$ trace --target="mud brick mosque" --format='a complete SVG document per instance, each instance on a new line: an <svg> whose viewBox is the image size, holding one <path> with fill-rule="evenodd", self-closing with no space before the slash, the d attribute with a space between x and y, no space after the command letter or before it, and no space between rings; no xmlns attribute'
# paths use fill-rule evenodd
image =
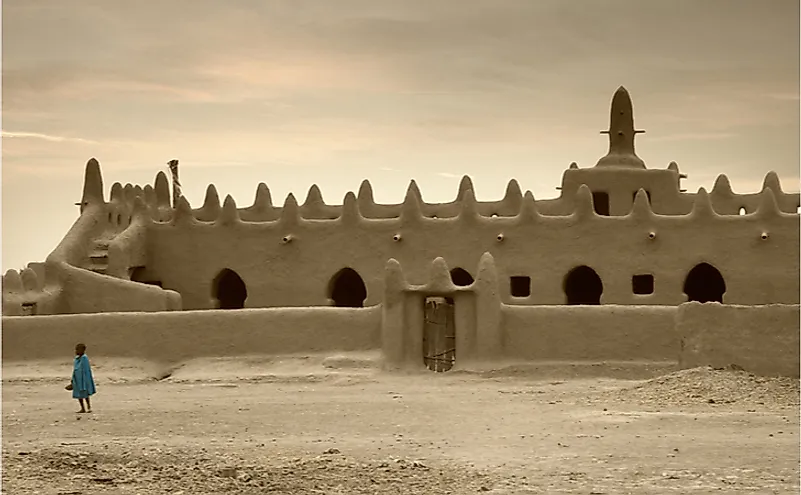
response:
<svg viewBox="0 0 801 495"><path fill-rule="evenodd" d="M613 96L609 130L609 152L590 168L580 168L574 163L564 172L558 199L536 199L511 180L501 201L478 202L470 178L464 176L453 203L425 204L413 180L402 204L375 204L370 183L363 181L357 194L347 193L342 205L325 205L315 184L301 205L292 194L276 207L266 184L258 184L254 205L240 209L229 195L221 205L214 185L209 185L203 206L193 209L183 196L173 205L167 176L160 171L152 187L115 183L106 202L100 168L94 158L87 163L80 217L44 263L32 263L20 273L10 269L3 278L3 315L230 308L334 306L363 307L383 302L386 264L392 258L403 267L405 278L412 283L425 283L432 259L444 258L455 287L471 286L481 255L490 252L496 266L500 301L514 305L676 305L688 301L712 301L744 305L799 302L799 194L783 193L777 174L769 172L759 193L735 195L725 174L718 177L711 191L684 192L679 185L683 176L674 162L665 169L648 169L635 152L632 105L628 92L621 86Z"/></svg>
<svg viewBox="0 0 801 495"><path fill-rule="evenodd" d="M453 203L425 204L413 180L402 204L376 204L368 180L337 205L326 205L316 184L300 205L292 194L276 207L266 184L258 184L254 204L240 209L230 195L221 203L214 185L209 185L203 205L194 209L161 171L152 185L113 184L106 202L99 163L93 159L87 163L79 217L46 260L3 275L3 360L57 359L77 341L91 342L94 356L132 357L169 363L205 356L282 355L295 353L379 350L384 367L440 371L469 368L496 361L632 361L676 363L683 367L736 364L759 374L799 375L799 193L783 193L777 174L767 173L761 192L734 195L726 175L720 175L710 191L684 192L677 164L649 170L635 152L632 102L622 86L612 98L608 152L590 169L573 164L564 172L557 199L536 199L511 180L501 201L477 202L469 176L463 178Z"/></svg>

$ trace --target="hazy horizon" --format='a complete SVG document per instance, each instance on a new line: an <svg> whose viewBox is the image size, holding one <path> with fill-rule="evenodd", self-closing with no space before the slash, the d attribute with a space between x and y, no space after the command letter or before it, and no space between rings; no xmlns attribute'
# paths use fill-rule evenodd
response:
<svg viewBox="0 0 801 495"><path fill-rule="evenodd" d="M754 0L680 0L662 3L615 0L575 2L560 0L485 2L360 1L316 2L179 0L164 2L113 3L97 0L72 3L3 1L2 86L2 270L45 260L77 218L85 164L93 156L102 164L106 199L113 182L150 184L171 158L180 159L183 193L195 208L202 204L208 183L215 183L221 198L231 193L240 208L252 204L258 182L267 183L277 205L291 192L302 203L311 184L318 184L327 203L338 204L366 178L371 181L377 203L401 203L410 179L416 179L426 202L453 201L461 176L471 175L479 201L500 200L511 177L538 198L557 197L562 173L572 161L589 168L606 152L610 100L621 84L632 94L636 127L648 131L637 137L636 151L649 168L665 168L673 160L689 178L682 183L688 191L711 187L718 174L726 173L736 193L758 192L768 171L777 171L785 191L799 191L799 2L774 0L768 8Z"/></svg>

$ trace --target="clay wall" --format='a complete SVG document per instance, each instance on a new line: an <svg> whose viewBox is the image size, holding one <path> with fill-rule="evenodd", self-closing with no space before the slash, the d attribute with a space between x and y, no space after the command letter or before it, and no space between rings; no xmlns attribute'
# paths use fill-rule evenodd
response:
<svg viewBox="0 0 801 495"><path fill-rule="evenodd" d="M502 338L505 357L516 360L594 361L629 360L676 361L679 355L679 342L674 323L677 307L639 306L516 306L503 305L502 310Z"/></svg>
<svg viewBox="0 0 801 495"><path fill-rule="evenodd" d="M500 341L500 301L497 291L497 273L492 254L484 253L479 261L476 279L468 286L456 286L452 281L449 268L445 260L439 256L429 264L425 283L417 285L409 284L400 263L392 258L386 263L384 273L384 290L382 308L382 347L386 368L424 369L423 344L425 325L424 299L431 296L451 298L454 306L454 316L456 358L455 369L465 369L483 361L493 361L502 356Z"/></svg>
<svg viewBox="0 0 801 495"><path fill-rule="evenodd" d="M63 309L61 313L73 314L80 313L123 312L154 312L178 310L182 309L180 295L176 292L162 289L158 287L141 284L99 274L69 266L65 266L62 278L61 301Z"/></svg>
<svg viewBox="0 0 801 495"><path fill-rule="evenodd" d="M71 354L77 341L88 345L90 355L109 357L142 358L152 361L172 362L201 357L237 356L255 354L286 354L325 351L354 351L380 348L381 309L377 307L361 309L341 308L275 308L233 311L222 310L150 313L115 313L43 316L35 318L17 317L4 317L2 321L3 331L2 348L4 361L59 359Z"/></svg>
<svg viewBox="0 0 801 495"><path fill-rule="evenodd" d="M680 365L685 368L701 366L725 367L734 364L758 375L799 377L799 323L800 306L796 305L736 306L712 304L687 303L678 308L676 319L676 331L681 340Z"/></svg>
<svg viewBox="0 0 801 495"><path fill-rule="evenodd" d="M170 193L163 172L156 177L156 191L150 186L141 187L128 184L124 189L119 183L112 186L110 202L104 202L103 184L99 163L93 159L87 163L79 217L45 262L32 264L20 273L10 269L3 277L3 316L18 316L116 311L160 311L181 309L180 295L176 292L127 281L130 267L145 263L147 233L153 218L161 220L169 205L163 198Z"/></svg>
<svg viewBox="0 0 801 495"><path fill-rule="evenodd" d="M403 264L406 277L413 284L424 282L428 263L441 255L450 267L475 267L482 253L490 252L496 260L501 298L506 304L553 305L566 303L563 285L566 274L576 266L586 265L595 270L603 282L602 304L677 305L687 300L682 288L688 272L699 263L706 262L718 269L726 282L725 304L797 303L799 299L799 215L780 212L771 187L760 193L757 211L744 216L716 214L706 191L700 189L688 215L654 215L644 194L629 214L621 216L599 216L594 213L589 189L584 185L577 190L573 213L565 216L542 215L530 193L522 199L517 216L490 218L481 215L471 189L461 192L458 217L424 218L418 192L411 187L399 218L364 218L354 194L347 195L339 218L332 220L311 220L300 217L300 208L290 195L277 220L262 222L243 222L232 198L228 197L212 222L199 222L184 201L170 222L152 224L148 233L147 272L162 281L164 287L181 292L185 309L213 308L212 282L224 267L235 271L247 285L246 307L330 305L328 290L332 277L345 266L357 271L367 287L367 306L382 301L382 273L385 260L393 258ZM509 276L529 276L531 292L529 297L511 298ZM632 275L654 275L654 291L648 295L637 295L632 292Z"/></svg>

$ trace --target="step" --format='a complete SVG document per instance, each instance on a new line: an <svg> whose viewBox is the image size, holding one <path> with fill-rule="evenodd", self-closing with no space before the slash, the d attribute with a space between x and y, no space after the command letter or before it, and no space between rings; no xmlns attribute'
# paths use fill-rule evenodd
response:
<svg viewBox="0 0 801 495"><path fill-rule="evenodd" d="M107 270L107 266L93 265L89 267L90 272L91 271L102 275L105 275Z"/></svg>
<svg viewBox="0 0 801 495"><path fill-rule="evenodd" d="M106 251L95 251L91 253L90 252L89 258L92 260L107 260L108 258L108 252Z"/></svg>

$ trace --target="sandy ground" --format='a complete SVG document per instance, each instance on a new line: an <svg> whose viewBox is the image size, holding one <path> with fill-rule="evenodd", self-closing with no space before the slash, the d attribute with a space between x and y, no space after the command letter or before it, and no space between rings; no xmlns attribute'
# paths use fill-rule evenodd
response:
<svg viewBox="0 0 801 495"><path fill-rule="evenodd" d="M377 369L372 356L328 358L317 357L197 361L172 369L133 362L93 360L98 388L92 415L76 415L77 404L64 389L72 363L3 363L3 494L83 494L342 493L399 494L480 493L505 494L542 493L614 494L619 493L799 493L799 417L797 380L756 378L743 371L701 369L677 371L663 364L573 366L562 364L510 368L493 372L388 374Z"/></svg>

